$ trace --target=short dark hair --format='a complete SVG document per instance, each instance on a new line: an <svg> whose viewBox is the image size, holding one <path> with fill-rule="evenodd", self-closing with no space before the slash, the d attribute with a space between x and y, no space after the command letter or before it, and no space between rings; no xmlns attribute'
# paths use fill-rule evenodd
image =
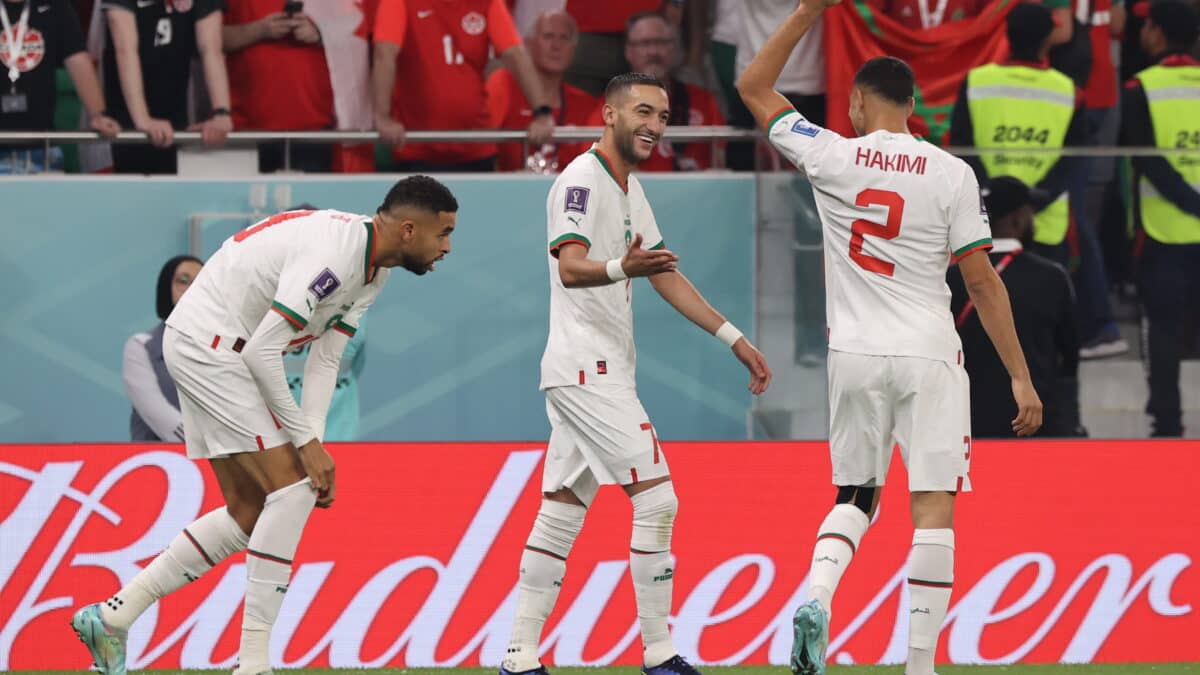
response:
<svg viewBox="0 0 1200 675"><path fill-rule="evenodd" d="M643 20L650 18L656 18L666 23L670 29L671 27L670 23L662 13L658 11L643 11L632 14L626 21L625 26L625 35L627 36L632 30L634 26Z"/></svg>
<svg viewBox="0 0 1200 675"><path fill-rule="evenodd" d="M1155 26L1159 27L1167 41L1170 50L1186 50L1190 49L1200 33L1200 18L1194 6L1184 0L1153 0L1148 3L1147 17Z"/></svg>
<svg viewBox="0 0 1200 675"><path fill-rule="evenodd" d="M457 213L459 204L449 189L436 179L423 175L413 175L400 180L391 188L377 212L384 213L401 206L411 206L427 210L435 213L444 212Z"/></svg>
<svg viewBox="0 0 1200 675"><path fill-rule="evenodd" d="M867 89L896 104L905 104L914 97L915 77L909 65L900 59L888 56L871 58L859 69L854 78L854 85Z"/></svg>
<svg viewBox="0 0 1200 675"><path fill-rule="evenodd" d="M667 89L664 83L655 76L644 73L626 73L612 78L608 83L605 90L605 101L609 102L618 94L622 94L638 85L644 85L655 86L666 91Z"/></svg>
<svg viewBox="0 0 1200 675"><path fill-rule="evenodd" d="M1030 2L1020 2L1012 9L1006 19L1006 32L1012 56L1020 60L1034 61L1041 57L1041 53L1054 29L1054 21L1050 10L1040 3Z"/></svg>

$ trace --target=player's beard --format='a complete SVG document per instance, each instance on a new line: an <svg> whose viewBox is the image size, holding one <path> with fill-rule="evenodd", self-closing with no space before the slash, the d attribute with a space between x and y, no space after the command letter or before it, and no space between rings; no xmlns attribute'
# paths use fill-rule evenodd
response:
<svg viewBox="0 0 1200 675"><path fill-rule="evenodd" d="M431 263L423 261L416 257L408 254L402 254L401 267L418 276L423 275L431 271L430 266Z"/></svg>
<svg viewBox="0 0 1200 675"><path fill-rule="evenodd" d="M626 130L623 126L618 126L618 133L616 134L617 146L617 151L624 162L632 166L637 166L640 162L649 158L649 151L645 157L638 155L636 147L637 139L637 133L642 129L639 127Z"/></svg>

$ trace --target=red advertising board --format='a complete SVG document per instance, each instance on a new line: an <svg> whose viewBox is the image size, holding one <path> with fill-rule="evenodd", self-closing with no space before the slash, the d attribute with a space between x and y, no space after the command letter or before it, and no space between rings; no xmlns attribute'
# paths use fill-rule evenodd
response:
<svg viewBox="0 0 1200 675"><path fill-rule="evenodd" d="M976 491L958 499L956 585L939 648L939 662L1200 661L1200 576L1192 562L1200 553L1200 446L1186 442L1091 442L976 442L971 467ZM507 642L522 547L537 507L542 447L532 443L334 445L340 492L335 508L314 513L298 552L296 568L272 644L273 659L281 666L403 666L496 664ZM0 670L81 668L89 659L67 626L72 608L105 598L165 546L183 526L221 501L207 468L184 458L177 447L120 445L0 446ZM666 443L681 505L673 547L677 559L672 626L680 653L707 663L787 663L791 615L803 593L814 532L833 499L826 446L820 443ZM544 639L545 661L557 664L636 664L641 650L627 562L630 509L621 491L607 488L598 497L570 560L565 585ZM907 614L904 567L911 535L901 466L895 461L876 524L868 532L834 602L830 657L837 663L896 663L906 656ZM130 635L130 668L229 667L235 658L245 571L240 553L143 616Z"/></svg>

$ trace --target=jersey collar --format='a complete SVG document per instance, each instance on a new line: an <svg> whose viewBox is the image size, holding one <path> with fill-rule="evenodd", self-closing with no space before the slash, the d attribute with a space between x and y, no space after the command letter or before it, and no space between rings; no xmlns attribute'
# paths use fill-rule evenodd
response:
<svg viewBox="0 0 1200 675"><path fill-rule="evenodd" d="M628 186L626 182L621 180L612 167L612 163L605 154L601 151L596 144L589 151L597 160L614 181L615 181L624 193L628 193Z"/></svg>
<svg viewBox="0 0 1200 675"><path fill-rule="evenodd" d="M1031 61L1014 59L1010 59L1005 62L1005 65L1016 66L1022 66L1040 70L1046 70L1050 68L1049 60Z"/></svg>
<svg viewBox="0 0 1200 675"><path fill-rule="evenodd" d="M364 285L371 283L374 280L377 269L374 264L376 249L376 228L373 221L365 221L364 225L366 229L367 239L365 247L364 260Z"/></svg>
<svg viewBox="0 0 1200 675"><path fill-rule="evenodd" d="M1195 66L1200 65L1200 61L1198 61L1185 52L1173 52L1166 55L1159 60L1159 65L1166 66Z"/></svg>

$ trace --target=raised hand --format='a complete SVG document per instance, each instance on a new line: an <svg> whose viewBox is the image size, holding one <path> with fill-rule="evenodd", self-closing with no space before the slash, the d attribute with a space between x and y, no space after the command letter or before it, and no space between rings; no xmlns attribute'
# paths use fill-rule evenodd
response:
<svg viewBox="0 0 1200 675"><path fill-rule="evenodd" d="M642 234L637 234L634 239L627 253L622 260L622 268L629 277L646 277L661 273L677 270L678 256L666 249L650 250L642 248L643 238Z"/></svg>

